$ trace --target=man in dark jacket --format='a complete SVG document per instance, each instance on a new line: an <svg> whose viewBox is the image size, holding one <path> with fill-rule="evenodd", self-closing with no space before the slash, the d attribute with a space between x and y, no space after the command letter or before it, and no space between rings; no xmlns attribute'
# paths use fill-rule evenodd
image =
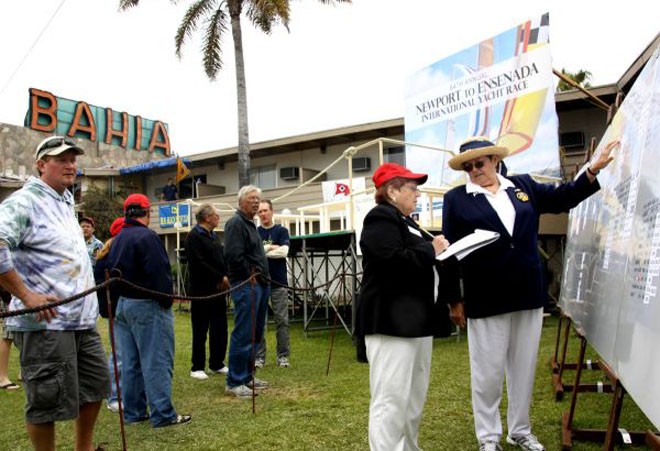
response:
<svg viewBox="0 0 660 451"><path fill-rule="evenodd" d="M270 293L270 286L266 279L269 275L268 264L262 241L257 229L254 219L259 207L261 190L254 186L249 185L241 188L238 193L239 210L225 225L225 258L228 269L234 305L234 329L231 334L229 357L229 370L226 381L226 394L241 397L252 397L252 387L259 389L268 387L266 382L253 377L254 360L256 351L256 346L261 340L265 323L267 304ZM260 273L259 277L253 276Z"/></svg>
<svg viewBox="0 0 660 451"><path fill-rule="evenodd" d="M124 404L124 418L127 424L149 419L155 428L186 423L191 420L191 415L177 415L171 401L171 395L174 355L174 321L172 311L172 281L170 264L165 248L156 233L148 228L150 213L150 203L147 197L141 194L131 194L124 201L125 223L120 233L113 239L107 265L128 281L140 287L165 294L161 299L155 299L140 289L121 284L118 289L119 299L116 314L116 330L122 354L123 370L121 377L121 388Z"/></svg>
<svg viewBox="0 0 660 451"><path fill-rule="evenodd" d="M217 227L220 221L220 216L216 208L209 204L204 204L199 207L196 217L197 223L187 236L185 246L190 277L190 288L189 292L191 296L205 296L212 295L227 289L229 285L223 251L223 247L218 237L213 230ZM191 302L192 342L192 365L190 374L192 378L203 380L209 378L205 372L205 353L207 334L209 335L209 369L215 373L227 374L228 369L224 363L227 347L227 315L226 296L209 300Z"/></svg>

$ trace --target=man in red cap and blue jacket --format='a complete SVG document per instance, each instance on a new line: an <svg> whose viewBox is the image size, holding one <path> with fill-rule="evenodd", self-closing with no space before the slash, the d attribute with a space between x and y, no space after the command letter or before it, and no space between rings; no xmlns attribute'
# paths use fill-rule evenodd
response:
<svg viewBox="0 0 660 451"><path fill-rule="evenodd" d="M156 233L148 228L150 213L150 201L144 194L130 194L124 202L125 224L112 243L108 265L118 275L137 286L164 294L158 300L145 291L122 284L118 288L119 298L116 314L116 331L122 355L123 367L121 378L121 390L123 397L125 423L135 423L149 419L154 428L188 423L191 419L191 415L177 415L171 400L174 353L174 322L172 310L172 281L170 264L165 248Z"/></svg>

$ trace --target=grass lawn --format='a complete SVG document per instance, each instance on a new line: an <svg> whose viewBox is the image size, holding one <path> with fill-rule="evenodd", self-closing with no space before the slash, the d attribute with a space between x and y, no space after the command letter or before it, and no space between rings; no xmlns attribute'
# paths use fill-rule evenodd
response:
<svg viewBox="0 0 660 451"><path fill-rule="evenodd" d="M325 376L330 340L330 331L314 331L305 339L300 321L293 323L291 331L292 355L290 369L280 369L275 366L274 326L268 328L269 353L266 367L259 371L259 377L270 381L271 387L256 399L256 414L252 414L252 402L224 396L224 376L212 375L206 382L189 378L191 339L189 315L184 312L175 312L176 354L173 394L175 407L179 413L192 413L193 421L186 425L154 430L144 423L125 427L129 450L239 450L368 450L367 428L369 399L368 365L356 362L350 337L341 329L337 330L329 375ZM420 446L425 450L475 450L477 446L473 430L469 385L469 369L467 343L464 336L459 340L455 338L435 340L431 381L420 434ZM561 403L554 400L549 365L553 353L557 327L557 318L545 318L532 411L534 432L549 450L560 450L561 413L570 406L570 392ZM3 422L0 432L0 450L31 450L23 419L24 392L20 390L15 392L0 391L0 412ZM605 428L611 397L605 394L580 394L574 427ZM95 441L112 450L121 450L120 428L117 416L103 406L97 425ZM630 430L645 430L653 427L628 396L625 401L620 426ZM73 422L57 424L57 449L73 449ZM602 445L576 442L573 450L601 450ZM15 376L18 368L17 351L13 348L9 373ZM103 338L107 337L107 322L99 321L99 330ZM603 376L588 373L582 381L595 381ZM570 355L577 355L577 342L571 342ZM566 372L566 382L572 382L573 372ZM504 450L517 449L503 443ZM591 359L598 358L591 350Z"/></svg>

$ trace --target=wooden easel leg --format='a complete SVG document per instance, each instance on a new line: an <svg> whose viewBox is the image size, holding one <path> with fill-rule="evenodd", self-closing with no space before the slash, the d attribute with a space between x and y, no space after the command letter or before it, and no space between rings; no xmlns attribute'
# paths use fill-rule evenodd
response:
<svg viewBox="0 0 660 451"><path fill-rule="evenodd" d="M571 321L569 317L564 317L565 326L564 327L564 339L561 356L561 361L558 366L557 373L553 375L553 383L555 391L555 397L557 401L562 401L564 394L564 385L562 379L565 366L566 357L570 332ZM558 336L557 345L559 341L559 335L561 335L561 328L558 332Z"/></svg>
<svg viewBox="0 0 660 451"><path fill-rule="evenodd" d="M559 348L561 339L562 323L564 319L564 315L560 313L558 323L557 335L555 345L554 354L551 363L551 368L553 373L557 373L559 369L558 362L559 352Z"/></svg>
<svg viewBox="0 0 660 451"><path fill-rule="evenodd" d="M635 431L626 431L619 428L619 424L624 395L626 391L616 375L606 363L602 362L600 366L610 382L609 386L615 388L611 391L613 394L607 429L572 429L572 423L575 406L572 402L570 411L564 414L563 421L563 439L564 449L570 449L566 444L571 444L572 440L582 440L603 443L603 450L608 451L613 451L615 443L620 436L621 442L627 445L634 444L642 444L647 437L647 433ZM584 359L584 350L586 347L586 339L580 335L581 343L580 365ZM573 390L573 394L572 401L576 400L578 390ZM578 374L581 372L582 364L578 368Z"/></svg>
<svg viewBox="0 0 660 451"><path fill-rule="evenodd" d="M652 450L656 451L660 451L660 437L656 434L649 430L648 432L647 430L645 442L648 447Z"/></svg>
<svg viewBox="0 0 660 451"><path fill-rule="evenodd" d="M610 413L610 417L608 421L608 427L606 432L603 450L606 451L611 451L614 449L615 439L618 428L625 390L617 379L615 386Z"/></svg>
<svg viewBox="0 0 660 451"><path fill-rule="evenodd" d="M574 385L563 382L563 375L565 370L576 370L579 365L582 369L595 370L601 369L599 362L592 362L583 358L579 363L566 363L567 355L572 323L570 317L564 315L560 322L560 327L556 344L556 352L558 353L561 331L562 322L564 326L564 338L560 357L560 362L553 360L552 365L553 369L552 380L556 400L560 401L564 398L564 393L576 390L583 392L602 392L609 393L613 392L613 387L609 384L604 384L600 382L593 384L588 384Z"/></svg>
<svg viewBox="0 0 660 451"><path fill-rule="evenodd" d="M572 449L572 424L576 407L578 390L573 390L572 392L571 403L569 411L564 413L562 419L562 450L568 450ZM579 336L580 342L579 355L578 357L574 387L579 386L580 382L585 353L586 353L586 339L581 335Z"/></svg>

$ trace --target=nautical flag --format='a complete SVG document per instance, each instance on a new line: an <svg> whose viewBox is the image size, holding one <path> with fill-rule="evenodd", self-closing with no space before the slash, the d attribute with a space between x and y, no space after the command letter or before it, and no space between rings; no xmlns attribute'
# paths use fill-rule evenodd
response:
<svg viewBox="0 0 660 451"><path fill-rule="evenodd" d="M333 180L322 182L321 185L323 196L323 201L325 202L346 201L351 194L360 193L366 189L366 181L365 177L356 177L351 180L347 179Z"/></svg>
<svg viewBox="0 0 660 451"><path fill-rule="evenodd" d="M177 156L176 158L177 164L176 183L178 183L185 178L190 174L190 171L185 164L181 158Z"/></svg>
<svg viewBox="0 0 660 451"><path fill-rule="evenodd" d="M344 183L337 182L335 186L335 195L341 195L348 196L350 193L350 186Z"/></svg>
<svg viewBox="0 0 660 451"><path fill-rule="evenodd" d="M510 156L528 149L533 142L542 114L548 88L517 97L507 101L501 122L499 136L496 144L509 148ZM518 33L516 55L523 54L549 43L549 14L547 13L534 20L530 20L518 26Z"/></svg>

